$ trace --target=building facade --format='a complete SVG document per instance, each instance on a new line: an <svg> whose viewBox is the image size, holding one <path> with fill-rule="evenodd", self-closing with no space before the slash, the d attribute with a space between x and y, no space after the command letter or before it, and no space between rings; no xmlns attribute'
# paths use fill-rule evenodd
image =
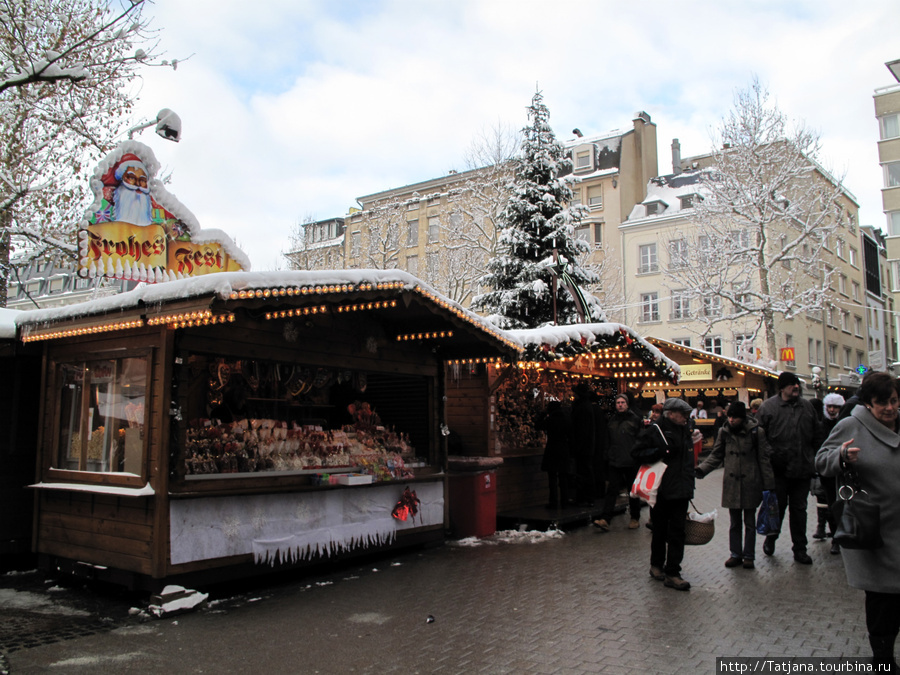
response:
<svg viewBox="0 0 900 675"><path fill-rule="evenodd" d="M883 171L882 205L885 216L884 228L887 234L885 240L886 255L889 269L889 291L895 306L900 298L900 60L886 64L896 80L895 84L877 89L874 94L874 107L879 130L878 155ZM893 335L900 335L900 317L892 313L890 316ZM895 341L890 359L891 364L900 362L900 355Z"/></svg>

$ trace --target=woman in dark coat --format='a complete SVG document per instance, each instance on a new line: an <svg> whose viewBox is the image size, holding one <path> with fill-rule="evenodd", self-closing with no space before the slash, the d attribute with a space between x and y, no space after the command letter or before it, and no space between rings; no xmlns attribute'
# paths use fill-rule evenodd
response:
<svg viewBox="0 0 900 675"><path fill-rule="evenodd" d="M762 490L774 490L775 480L770 461L770 450L764 432L755 419L747 417L745 405L741 402L732 402L726 412L727 422L719 431L712 452L695 471L697 478L702 478L713 470L724 464L722 506L729 509L730 519L729 540L730 556L725 563L726 568L741 565L748 569L754 568L756 536L755 512L762 500Z"/></svg>

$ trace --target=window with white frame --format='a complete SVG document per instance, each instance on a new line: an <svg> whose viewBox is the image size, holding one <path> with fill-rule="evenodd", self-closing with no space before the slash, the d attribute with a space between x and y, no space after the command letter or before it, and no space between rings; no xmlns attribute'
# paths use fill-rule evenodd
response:
<svg viewBox="0 0 900 675"><path fill-rule="evenodd" d="M749 291L750 283L749 281L745 281L733 284L734 302L736 309L748 308L749 310L755 306L754 297Z"/></svg>
<svg viewBox="0 0 900 675"><path fill-rule="evenodd" d="M837 310L835 306L829 305L826 310L827 324L829 327L836 328L837 326L836 318L837 316Z"/></svg>
<svg viewBox="0 0 900 675"><path fill-rule="evenodd" d="M408 202L407 207L408 210L416 210L419 208L419 204L418 200L415 200Z"/></svg>
<svg viewBox="0 0 900 675"><path fill-rule="evenodd" d="M571 207L572 206L582 205L582 187L579 185L571 185L570 187L572 191L572 198L570 202Z"/></svg>
<svg viewBox="0 0 900 675"><path fill-rule="evenodd" d="M645 206L646 214L648 216L660 214L664 211L667 205L660 201L648 202Z"/></svg>
<svg viewBox="0 0 900 675"><path fill-rule="evenodd" d="M649 293L645 293L641 295L641 323L656 322L660 321L659 308L659 299L657 291Z"/></svg>
<svg viewBox="0 0 900 675"><path fill-rule="evenodd" d="M574 168L575 172L582 171L586 171L591 169L593 165L593 154L592 149L588 148L580 149L575 151Z"/></svg>
<svg viewBox="0 0 900 675"><path fill-rule="evenodd" d="M717 296L707 296L702 299L702 310L703 316L709 318L721 316L722 310L721 297Z"/></svg>
<svg viewBox="0 0 900 675"><path fill-rule="evenodd" d="M884 163L884 173L885 187L896 187L900 186L900 161L893 162Z"/></svg>
<svg viewBox="0 0 900 675"><path fill-rule="evenodd" d="M576 238L586 242L589 244L590 242L590 229L589 225L585 224L584 225L580 225L574 228L574 234Z"/></svg>
<svg viewBox="0 0 900 675"><path fill-rule="evenodd" d="M407 257L406 262L406 271L413 275L418 275L418 256L413 255Z"/></svg>
<svg viewBox="0 0 900 675"><path fill-rule="evenodd" d="M838 344L829 341L828 346L828 363L831 365L838 366Z"/></svg>
<svg viewBox="0 0 900 675"><path fill-rule="evenodd" d="M883 140L900 137L900 113L892 113L879 118L880 139Z"/></svg>
<svg viewBox="0 0 900 675"><path fill-rule="evenodd" d="M352 232L350 239L350 253L351 257L356 257L360 256L361 250L361 232Z"/></svg>
<svg viewBox="0 0 900 675"><path fill-rule="evenodd" d="M714 354L723 355L722 340L721 336L709 336L703 339L703 350Z"/></svg>
<svg viewBox="0 0 900 675"><path fill-rule="evenodd" d="M810 337L808 339L808 363L811 365L815 365L814 339Z"/></svg>
<svg viewBox="0 0 900 675"><path fill-rule="evenodd" d="M644 274L658 271L657 245L654 243L639 246L639 258L640 262L639 273Z"/></svg>
<svg viewBox="0 0 900 675"><path fill-rule="evenodd" d="M863 317L856 315L854 315L854 321L855 335L861 337L863 334Z"/></svg>
<svg viewBox="0 0 900 675"><path fill-rule="evenodd" d="M844 367L849 369L852 368L852 351L850 347L843 347L844 357L844 361L843 363Z"/></svg>
<svg viewBox="0 0 900 675"><path fill-rule="evenodd" d="M439 258L437 252L430 252L426 254L426 268L427 280L431 281L435 280L439 272Z"/></svg>
<svg viewBox="0 0 900 675"><path fill-rule="evenodd" d="M428 217L428 232L427 239L428 243L434 243L439 241L440 235L440 217L436 216Z"/></svg>
<svg viewBox="0 0 900 675"><path fill-rule="evenodd" d="M750 230L746 227L741 229L733 230L729 231L729 240L732 246L736 249L746 249L750 247Z"/></svg>
<svg viewBox="0 0 900 675"><path fill-rule="evenodd" d="M672 343L691 348L691 338L674 338Z"/></svg>
<svg viewBox="0 0 900 675"><path fill-rule="evenodd" d="M865 363L865 354L861 351L857 351L856 354L856 367Z"/></svg>
<svg viewBox="0 0 900 675"><path fill-rule="evenodd" d="M850 331L850 312L843 310L841 312L841 327L843 331L849 333Z"/></svg>
<svg viewBox="0 0 900 675"><path fill-rule="evenodd" d="M849 250L849 261L850 265L854 267L858 267L858 252L856 248L850 245Z"/></svg>
<svg viewBox="0 0 900 675"><path fill-rule="evenodd" d="M598 221L597 223L593 223L594 243L594 249L601 249L603 244L603 239L602 235L603 223Z"/></svg>
<svg viewBox="0 0 900 675"><path fill-rule="evenodd" d="M847 291L847 287L848 277L843 274L839 274L839 291L842 295L847 296L848 292Z"/></svg>
<svg viewBox="0 0 900 675"><path fill-rule="evenodd" d="M888 221L888 231L889 235L894 236L900 235L900 211L892 211L885 213Z"/></svg>
<svg viewBox="0 0 900 675"><path fill-rule="evenodd" d="M601 208L603 204L602 193L602 185L587 186L587 204L589 208L594 209Z"/></svg>
<svg viewBox="0 0 900 675"><path fill-rule="evenodd" d="M684 289L681 289L672 291L671 300L671 313L670 318L673 320L684 320L690 318L690 297L686 295Z"/></svg>
<svg viewBox="0 0 900 675"><path fill-rule="evenodd" d="M845 248L845 243L843 239L837 238L835 242L835 253L840 259L844 260L846 255Z"/></svg>
<svg viewBox="0 0 900 675"><path fill-rule="evenodd" d="M407 240L406 245L411 247L412 246L418 246L419 224L418 218L415 220L409 220L407 223Z"/></svg>
<svg viewBox="0 0 900 675"><path fill-rule="evenodd" d="M861 287L859 283L855 281L851 282L851 296L854 300L859 301L860 297Z"/></svg>
<svg viewBox="0 0 900 675"><path fill-rule="evenodd" d="M669 240L669 247L670 267L674 269L685 268L688 264L688 244L685 238L674 240Z"/></svg>

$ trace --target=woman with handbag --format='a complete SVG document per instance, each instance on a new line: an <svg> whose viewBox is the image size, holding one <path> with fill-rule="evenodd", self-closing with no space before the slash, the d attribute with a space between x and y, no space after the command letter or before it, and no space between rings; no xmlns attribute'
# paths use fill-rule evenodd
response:
<svg viewBox="0 0 900 675"><path fill-rule="evenodd" d="M729 538L730 556L725 562L725 567L732 568L740 566L746 569L754 569L756 537L756 509L762 501L763 490L774 490L775 480L769 459L770 451L764 432L755 419L748 418L744 402L736 401L729 405L726 415L727 423L719 430L712 452L694 472L699 480L723 464L724 472L722 492L722 507L729 509L730 521Z"/></svg>
<svg viewBox="0 0 900 675"><path fill-rule="evenodd" d="M873 539L883 539L882 547L861 549L848 546L879 546L862 542L840 544L849 586L864 590L866 622L875 664L892 664L895 673L894 644L900 628L900 556L900 501L896 498L900 490L900 427L897 422L900 405L899 382L886 373L872 372L865 376L857 393L862 405L857 405L849 416L838 423L816 456L816 467L821 476L838 476L838 497L844 499L852 497L844 506L845 516L854 510L860 520L860 532L868 526L877 528ZM876 517L865 519L865 513L875 509L871 506L864 511L856 508L857 494L862 505L872 502L880 513ZM845 519L840 518L835 538L841 539Z"/></svg>

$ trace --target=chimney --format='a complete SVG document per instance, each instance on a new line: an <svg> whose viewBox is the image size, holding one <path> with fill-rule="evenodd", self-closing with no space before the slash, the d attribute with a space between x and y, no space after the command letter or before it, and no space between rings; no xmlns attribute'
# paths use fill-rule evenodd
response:
<svg viewBox="0 0 900 675"><path fill-rule="evenodd" d="M579 128L576 128L572 130L572 132L576 137L581 138L584 136Z"/></svg>
<svg viewBox="0 0 900 675"><path fill-rule="evenodd" d="M673 173L677 175L682 172L681 161L681 152L679 140L677 138L672 140L672 159Z"/></svg>

